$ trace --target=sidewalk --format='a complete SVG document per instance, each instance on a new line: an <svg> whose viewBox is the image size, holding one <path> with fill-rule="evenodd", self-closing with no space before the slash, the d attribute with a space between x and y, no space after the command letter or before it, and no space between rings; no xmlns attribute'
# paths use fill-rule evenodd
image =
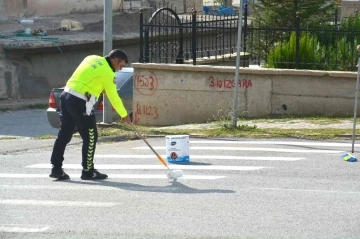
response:
<svg viewBox="0 0 360 239"><path fill-rule="evenodd" d="M266 122L262 122L250 120L239 120L237 125L247 125L251 127L255 126L258 128L270 128L293 129L324 129L328 128L335 129L353 129L353 120L349 120L345 119L343 120L339 120L338 119L339 123L324 123L324 121L320 120L309 122L309 120L303 119L305 120L299 119L292 119L290 118L284 122L284 118L280 120L274 119L263 120ZM214 123L196 124L191 124L175 126L169 126L157 128L158 129L171 129L175 130L188 129L211 129L218 128L222 125L218 122Z"/></svg>
<svg viewBox="0 0 360 239"><path fill-rule="evenodd" d="M8 99L4 99L0 100L0 111L11 110L23 109L38 108L46 108L48 103L48 97L43 97L39 98L26 98Z"/></svg>
<svg viewBox="0 0 360 239"><path fill-rule="evenodd" d="M280 119L261 119L257 120L245 119L239 119L237 123L239 127L239 125L246 125L250 127L256 126L258 128L266 128L297 129L353 129L353 119L336 119L337 123L332 123L330 119L325 117L324 119L309 120L309 119L295 119L290 118ZM232 124L229 121L225 122L217 121L217 122L198 124L189 124L174 126L170 126L160 127L156 129L171 129L175 130L188 129L195 129L193 130L202 129L211 129L218 128L225 124Z"/></svg>

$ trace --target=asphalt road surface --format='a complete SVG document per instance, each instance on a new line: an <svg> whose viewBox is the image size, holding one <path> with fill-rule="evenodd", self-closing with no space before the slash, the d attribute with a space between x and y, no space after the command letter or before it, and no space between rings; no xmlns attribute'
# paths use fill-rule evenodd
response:
<svg viewBox="0 0 360 239"><path fill-rule="evenodd" d="M190 138L190 163L186 165L169 165L174 169L183 169L184 177L175 182L169 182L165 175L165 169L141 140L98 144L95 157L96 169L109 174L109 179L102 181L80 181L80 144L70 145L66 151L64 169L71 176L71 180L57 181L49 178L51 147L42 146L38 149L10 151L0 155L0 238L128 238L257 238L307 238L359 238L360 233L359 220L360 182L359 177L360 167L358 163L343 162L341 155L352 148L349 142L289 140L242 140L200 139ZM166 156L164 138L151 138L150 142L161 155ZM16 144L19 140L6 140Z"/></svg>
<svg viewBox="0 0 360 239"><path fill-rule="evenodd" d="M58 130L51 127L48 123L46 113L46 109L37 109L35 110L27 110L4 112L0 112L0 138L9 137L14 137L29 138L47 135L57 135Z"/></svg>

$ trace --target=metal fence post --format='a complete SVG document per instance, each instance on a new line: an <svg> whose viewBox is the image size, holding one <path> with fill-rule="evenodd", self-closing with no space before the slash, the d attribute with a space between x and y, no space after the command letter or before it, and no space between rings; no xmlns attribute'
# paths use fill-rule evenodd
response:
<svg viewBox="0 0 360 239"><path fill-rule="evenodd" d="M335 10L335 25L337 29L338 21L338 6Z"/></svg>
<svg viewBox="0 0 360 239"><path fill-rule="evenodd" d="M144 10L140 9L140 37L140 55L139 62L142 63L144 62L144 58L143 53L144 55L143 49L144 45L142 44L144 44L143 39L143 11Z"/></svg>
<svg viewBox="0 0 360 239"><path fill-rule="evenodd" d="M179 33L179 50L178 54L176 58L176 63L179 64L183 64L184 62L183 44L183 29L181 23L178 24L180 24Z"/></svg>
<svg viewBox="0 0 360 239"><path fill-rule="evenodd" d="M150 42L149 39L149 27L145 27L145 38L144 42L145 52L144 61L145 63L149 63L149 56L150 52L149 47Z"/></svg>
<svg viewBox="0 0 360 239"><path fill-rule="evenodd" d="M192 55L193 65L196 65L196 57L197 59L196 48L197 35L196 28L196 22L197 12L195 8L193 8L192 11Z"/></svg>
<svg viewBox="0 0 360 239"><path fill-rule="evenodd" d="M295 48L296 50L295 68L298 69L299 69L300 61L300 33L301 35L300 26L300 13L298 12L296 12L296 44Z"/></svg>
<svg viewBox="0 0 360 239"><path fill-rule="evenodd" d="M247 49L246 50L246 45L247 29L247 25L248 9L248 3L245 3L244 6L244 23L243 40L243 48L244 56L243 63L243 67L246 67L246 58L245 54Z"/></svg>

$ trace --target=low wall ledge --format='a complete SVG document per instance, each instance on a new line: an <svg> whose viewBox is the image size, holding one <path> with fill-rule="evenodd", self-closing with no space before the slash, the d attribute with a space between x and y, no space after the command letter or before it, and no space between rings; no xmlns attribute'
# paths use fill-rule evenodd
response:
<svg viewBox="0 0 360 239"><path fill-rule="evenodd" d="M95 38L90 40L85 38L81 39L74 39L70 40L55 36L48 36L50 37L35 38L35 37L27 39L27 41L21 38L17 39L4 40L0 40L0 44L2 48L8 51L34 50L37 49L59 47L69 47L76 46L74 47L85 46L95 44L99 44L99 43L103 44L103 39L100 37ZM113 43L115 44L119 43L123 45L127 45L132 44L140 41L138 37L130 36L131 37L123 36L113 36Z"/></svg>
<svg viewBox="0 0 360 239"><path fill-rule="evenodd" d="M352 78L356 79L357 74L356 72L334 71L307 70L281 69L259 68L246 68L240 67L240 74L247 74L270 75L287 75L310 76L317 76L321 77L323 76L348 78ZM235 71L235 67L231 66L220 66L198 65L176 64L170 64L148 63L132 63L131 66L138 69L157 70L185 71L202 72L213 72L232 73Z"/></svg>

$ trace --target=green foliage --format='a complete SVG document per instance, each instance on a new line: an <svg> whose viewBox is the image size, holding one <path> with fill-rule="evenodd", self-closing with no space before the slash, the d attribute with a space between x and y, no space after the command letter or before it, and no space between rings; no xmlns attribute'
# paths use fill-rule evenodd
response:
<svg viewBox="0 0 360 239"><path fill-rule="evenodd" d="M330 27L332 22L335 20L336 0L266 0L258 0L257 3L250 2L252 10L251 16L253 27L263 29L254 36L250 46L249 47L254 55L258 55L263 59L268 59L268 55L274 50L274 47L278 45L280 41L284 42L290 39L291 30L296 29L296 22L297 16L300 16L300 28L323 28Z"/></svg>
<svg viewBox="0 0 360 239"><path fill-rule="evenodd" d="M340 29L345 30L351 31L352 30L356 29L360 29L360 14L358 13L354 14L356 15L351 15L350 17L346 18L347 19L340 24Z"/></svg>
<svg viewBox="0 0 360 239"><path fill-rule="evenodd" d="M356 46L360 41L356 40L356 39L352 42L350 42L348 38L345 36L337 40L335 45L330 47L330 50L328 54L328 62L327 69L330 70L338 70L349 71L357 69L355 67L357 63L357 55Z"/></svg>
<svg viewBox="0 0 360 239"><path fill-rule="evenodd" d="M273 68L283 68L294 69L296 60L296 33L292 31L289 41L284 43L279 43L269 55L267 59L268 67ZM317 38L307 33L302 33L300 37L299 46L299 69L318 69L318 64L321 59L320 54L318 54L320 48Z"/></svg>
<svg viewBox="0 0 360 239"><path fill-rule="evenodd" d="M360 42L360 14L356 14L356 15L346 19L338 27L334 26L326 26L320 30L315 31L311 31L311 33L302 33L300 37L299 51L299 69L333 70L346 71L353 71L357 69L356 67L358 58L358 54L356 47ZM268 67L277 68L287 68L292 69L296 68L295 61L296 63L296 33L293 31L288 40L282 41L280 37L274 44L275 46L266 58Z"/></svg>

